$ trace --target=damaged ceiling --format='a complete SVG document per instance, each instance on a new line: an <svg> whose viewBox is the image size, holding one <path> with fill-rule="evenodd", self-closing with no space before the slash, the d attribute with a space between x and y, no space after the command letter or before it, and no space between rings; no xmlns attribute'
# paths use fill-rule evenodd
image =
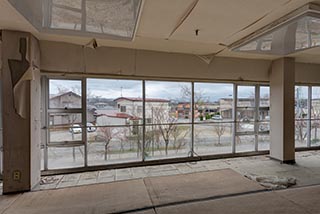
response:
<svg viewBox="0 0 320 214"><path fill-rule="evenodd" d="M276 56L246 53L233 52L229 50L228 46L238 41L300 7L310 2L320 3L320 1L300 0L227 0L147 0L143 0L138 21L134 39L133 41L128 41L109 39L97 38L98 44L102 46L123 47L130 48L203 55L248 58L272 59L279 58ZM88 43L92 38L78 36L72 35L72 36L40 32L32 25L6 0L0 0L0 28L5 29L27 31L32 33L41 40L60 41L84 45ZM297 61L307 62L320 63L320 48L314 48L290 55L296 57Z"/></svg>

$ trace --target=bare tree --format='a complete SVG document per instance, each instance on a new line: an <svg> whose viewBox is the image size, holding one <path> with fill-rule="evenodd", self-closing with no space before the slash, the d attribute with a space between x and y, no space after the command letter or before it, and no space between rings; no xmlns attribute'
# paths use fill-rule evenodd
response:
<svg viewBox="0 0 320 214"><path fill-rule="evenodd" d="M105 160L107 160L107 156L109 149L109 145L113 137L113 132L112 134L113 130L112 127L99 127L99 136L103 141L105 144L105 151L104 156Z"/></svg>
<svg viewBox="0 0 320 214"><path fill-rule="evenodd" d="M203 117L202 109L205 103L208 102L208 99L205 98L205 93L202 91L204 90L198 90L194 92L194 111L198 112L200 113L200 117ZM192 98L192 88L187 85L181 85L180 88L181 97L185 100L191 100ZM196 117L198 116L196 115L195 115ZM190 109L191 111L191 108Z"/></svg>
<svg viewBox="0 0 320 214"><path fill-rule="evenodd" d="M168 148L170 141L170 139L177 125L176 123L176 119L171 117L170 116L168 110L164 105L159 106L161 107L155 108L153 109L154 119L157 125L155 126L157 130L158 128L165 144L165 152L167 156L168 154Z"/></svg>
<svg viewBox="0 0 320 214"><path fill-rule="evenodd" d="M182 148L186 145L187 141L185 139L190 132L189 133L189 128L187 127L176 126L173 131L172 135L173 139L173 146L176 151L176 153Z"/></svg>
<svg viewBox="0 0 320 214"><path fill-rule="evenodd" d="M225 133L226 127L225 129L225 124L219 122L215 124L214 125L214 131L218 137L218 145L221 145L221 136Z"/></svg>

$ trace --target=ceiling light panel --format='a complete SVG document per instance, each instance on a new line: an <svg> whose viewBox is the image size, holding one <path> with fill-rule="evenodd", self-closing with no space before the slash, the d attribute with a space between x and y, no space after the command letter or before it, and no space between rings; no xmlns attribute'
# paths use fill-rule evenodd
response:
<svg viewBox="0 0 320 214"><path fill-rule="evenodd" d="M10 3L35 27L41 32L44 32L56 34L62 34L104 38L115 39L132 40L135 33L142 0L23 0L9 0Z"/></svg>
<svg viewBox="0 0 320 214"><path fill-rule="evenodd" d="M320 14L316 11L306 10L298 15L297 15L290 18L283 22L281 22L275 26L272 23L270 28L265 30L264 32L260 32L256 35L238 42L233 46L232 50L239 52L258 53L263 54L282 55L286 55L310 48L320 46Z"/></svg>

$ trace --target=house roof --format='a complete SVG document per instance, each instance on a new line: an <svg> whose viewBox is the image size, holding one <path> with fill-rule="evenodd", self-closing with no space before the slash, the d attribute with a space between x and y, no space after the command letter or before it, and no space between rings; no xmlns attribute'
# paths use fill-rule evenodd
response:
<svg viewBox="0 0 320 214"><path fill-rule="evenodd" d="M110 113L108 114L101 114L96 116L98 117L105 116L115 118L123 119L136 120L141 119L141 118L125 113Z"/></svg>
<svg viewBox="0 0 320 214"><path fill-rule="evenodd" d="M124 100L126 100L134 102L142 102L143 100L142 98L126 97L120 97L118 98L113 101L118 102ZM166 99L152 98L146 98L145 101L148 102L161 102L168 103L171 101Z"/></svg>
<svg viewBox="0 0 320 214"><path fill-rule="evenodd" d="M75 93L71 91L67 91L69 92L64 92L57 95L55 95L51 97L50 96L50 100L55 99L59 97L70 95L73 95L80 98L82 97L76 93Z"/></svg>

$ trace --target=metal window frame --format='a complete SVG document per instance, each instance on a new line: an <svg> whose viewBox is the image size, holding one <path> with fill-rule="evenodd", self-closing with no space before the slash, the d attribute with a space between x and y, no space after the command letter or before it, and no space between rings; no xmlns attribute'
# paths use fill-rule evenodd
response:
<svg viewBox="0 0 320 214"><path fill-rule="evenodd" d="M64 147L70 147L74 149L80 146L84 146L85 150L84 151L84 167L88 166L87 165L87 144L86 135L87 137L86 128L87 130L86 121L87 121L86 116L86 98L87 94L86 87L86 78L77 78L57 77L53 76L53 77L42 76L42 88L43 92L42 92L44 100L43 110L44 118L43 124L45 124L45 127L41 128L46 130L46 140L44 144L44 171L51 170L48 166L49 165L48 160L49 160L48 153L49 147L59 148ZM79 81L81 85L81 108L73 108L69 109L57 108L50 108L49 101L50 103L50 80L73 81ZM55 141L50 141L50 131L51 127L49 117L52 113L81 114L81 122L82 126L80 127L82 130L81 135L82 133L82 140L62 141L57 142Z"/></svg>
<svg viewBox="0 0 320 214"><path fill-rule="evenodd" d="M44 75L46 80L42 90L45 90L46 107L44 112L46 116L46 123L48 128L48 110L52 113L78 113L82 115L82 141L78 142L62 142L48 145L48 137L47 135L45 150L46 153L45 158L45 166L43 174L55 172L57 173L66 171L69 172L74 172L80 169L85 171L86 170L109 168L111 167L118 168L126 167L132 165L151 165L155 163L160 164L170 162L180 162L191 161L195 159L200 160L206 159L206 160L224 157L234 157L243 155L260 154L265 154L266 151L258 151L258 141L257 137L263 133L257 132L259 123L258 114L260 103L260 87L264 86L271 87L266 83L247 82L239 83L232 83L233 90L232 119L233 120L220 122L218 123L225 123L232 124L232 152L224 154L200 155L196 154L194 150L194 126L198 124L215 124L218 122L195 122L194 117L194 97L195 83L222 83L229 84L232 82L212 81L196 81L164 79L166 80L158 79L141 79L99 77L100 78L93 77L93 79L134 80L142 83L143 110L143 123L136 125L113 125L112 127L128 127L137 126L142 127L142 158L136 162L106 163L102 165L88 165L88 143L86 129L86 123L87 119L86 115L87 97L87 83L90 78L85 76L79 77L68 77ZM177 125L189 125L191 128L191 135L190 156L174 157L168 157L146 160L145 153L145 134L147 126L153 126L158 124L146 124L146 101L145 103L146 96L146 81L182 82L191 84L191 93L192 91L191 100L191 122L181 123L177 123ZM237 119L236 115L237 111L238 86L255 86L255 127L255 150L248 152L236 152L236 137L239 136L236 132ZM76 80L81 81L82 109L49 109L49 79L64 80ZM80 167L64 169L48 169L48 147L64 147L69 145L74 147L79 146L85 146L84 159L84 166ZM99 127L109 127L111 126L96 126Z"/></svg>
<svg viewBox="0 0 320 214"><path fill-rule="evenodd" d="M269 131L264 132L260 132L259 129L259 123L264 122L259 119L260 109L260 88L263 87L270 87L269 85L265 84L254 83L250 84L245 83L243 84L237 83L236 85L235 83L234 96L235 94L234 105L235 105L234 112L235 117L234 120L234 147L235 147L234 151L236 154L236 138L240 136L254 136L254 150L255 152L259 152L259 136L264 135L269 135ZM249 123L254 125L253 130L254 131L238 132L236 128L239 122L240 123L237 119L237 113L240 108L250 109L254 110L254 118L252 122ZM254 102L255 106L253 107L238 107L238 88L239 86L243 86L254 87Z"/></svg>

